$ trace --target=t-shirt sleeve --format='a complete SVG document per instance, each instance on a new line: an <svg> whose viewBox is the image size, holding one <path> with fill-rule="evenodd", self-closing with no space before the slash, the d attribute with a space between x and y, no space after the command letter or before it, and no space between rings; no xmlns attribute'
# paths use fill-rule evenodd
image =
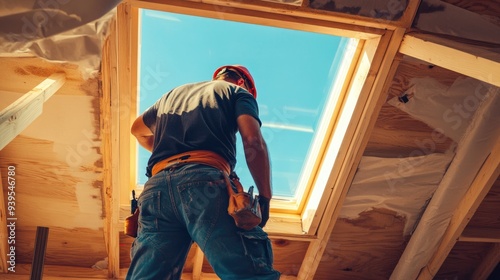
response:
<svg viewBox="0 0 500 280"><path fill-rule="evenodd" d="M262 125L259 115L258 105L254 97L244 89L238 89L236 93L236 99L235 114L237 119L240 115L248 114L246 115L250 115L253 117L258 121L260 126Z"/></svg>
<svg viewBox="0 0 500 280"><path fill-rule="evenodd" d="M156 102L156 103L147 109L146 110L143 114L143 121L145 125L149 127L152 132L154 132L154 129L156 125L156 120L157 116L158 106L159 101Z"/></svg>

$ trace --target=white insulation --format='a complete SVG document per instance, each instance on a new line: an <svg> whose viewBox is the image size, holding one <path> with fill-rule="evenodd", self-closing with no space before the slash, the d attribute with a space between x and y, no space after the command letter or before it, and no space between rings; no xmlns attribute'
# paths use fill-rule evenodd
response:
<svg viewBox="0 0 500 280"><path fill-rule="evenodd" d="M447 167L454 154L436 154L438 153L423 156L403 158L389 158L363 157L359 165L358 170L343 205L340 216L344 218L354 219L358 217L360 213L376 208L383 208L392 210L405 217L406 221L404 235L409 235L419 217L427 200L429 200L439 184Z"/></svg>
<svg viewBox="0 0 500 280"><path fill-rule="evenodd" d="M59 0L46 1L28 0L0 0L0 55L17 56L29 54L54 62L70 62L78 65L83 77L89 78L97 74L100 66L102 45L107 33L109 24L116 12L114 8L120 1L116 0L93 0L81 1Z"/></svg>
<svg viewBox="0 0 500 280"><path fill-rule="evenodd" d="M421 269L425 267L436 250L443 235L458 204L465 194L482 165L500 136L500 88L468 78L464 80L456 80L461 86L452 86L447 92L447 98L420 98L420 95L427 96L426 88L422 87L415 92L415 97L403 106L412 107L406 111L420 119L425 120L435 128L441 128L449 135L453 135L453 122L449 122L446 118L428 114L430 106L434 112L437 108L465 108L470 101L470 106L478 109L474 112L467 112L473 115L467 128L462 128L463 133L456 133L455 137L459 138L456 154L421 218L407 246L390 279L416 279ZM464 96L461 90L468 90L469 94ZM418 106L411 105L415 101L420 102ZM472 106L472 98L477 106ZM469 172L461 172L465 169Z"/></svg>

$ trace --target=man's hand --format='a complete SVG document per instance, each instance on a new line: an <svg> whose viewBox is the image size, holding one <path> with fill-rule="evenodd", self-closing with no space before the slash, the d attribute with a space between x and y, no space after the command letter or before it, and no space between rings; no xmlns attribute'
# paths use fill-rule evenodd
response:
<svg viewBox="0 0 500 280"><path fill-rule="evenodd" d="M270 199L268 198L259 196L259 203L261 212L262 220L260 224L258 225L262 228L265 226L269 218L270 204Z"/></svg>

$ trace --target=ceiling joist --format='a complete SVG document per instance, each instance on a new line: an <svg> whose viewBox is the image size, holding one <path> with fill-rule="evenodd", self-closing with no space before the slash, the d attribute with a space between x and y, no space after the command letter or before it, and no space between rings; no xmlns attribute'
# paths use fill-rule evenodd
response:
<svg viewBox="0 0 500 280"><path fill-rule="evenodd" d="M399 51L404 54L427 62L459 73L482 81L496 86L500 88L500 75L498 75L498 69L500 69L500 53L488 50L487 48L482 48L440 38L426 34L406 34Z"/></svg>
<svg viewBox="0 0 500 280"><path fill-rule="evenodd" d="M467 224L490 189L500 174L500 141L497 141L491 153L483 164L476 177L458 205L455 212L452 217L448 227L437 249L426 266L422 269L418 280L431 279L435 276Z"/></svg>
<svg viewBox="0 0 500 280"><path fill-rule="evenodd" d="M0 134L2 137L0 140L0 150L4 148L9 143L39 116L41 115L44 102L48 100L56 91L60 89L65 82L65 74L61 73L55 73L43 81L27 93L22 96L17 100L0 112Z"/></svg>

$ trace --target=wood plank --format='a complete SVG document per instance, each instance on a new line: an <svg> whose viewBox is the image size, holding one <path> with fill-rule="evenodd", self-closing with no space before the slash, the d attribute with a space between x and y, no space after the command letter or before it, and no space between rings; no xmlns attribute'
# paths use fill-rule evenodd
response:
<svg viewBox="0 0 500 280"><path fill-rule="evenodd" d="M204 258L204 254L201 249L200 247L196 246L196 252L193 260L193 264L192 279L194 280L198 280L202 279L202 269Z"/></svg>
<svg viewBox="0 0 500 280"><path fill-rule="evenodd" d="M115 17L110 23L110 29L108 38L105 41L103 49L102 68L101 72L102 78L102 96L100 100L101 106L101 119L100 128L102 140L103 152L103 182L102 195L103 199L105 220L104 229L104 234L106 249L108 257L108 275L110 278L119 276L120 263L119 216L119 206L120 202L119 195L120 188L115 186L120 186L118 177L119 143L116 139L119 139L115 120L117 116L111 105L113 96L117 94L118 90L117 79L117 21ZM116 10L121 11L120 6Z"/></svg>
<svg viewBox="0 0 500 280"><path fill-rule="evenodd" d="M433 64L491 84L500 87L500 75L498 75L498 69L500 69L500 53L496 53L488 49L448 40L429 35L415 34L407 34L404 38L399 51L404 54L420 59Z"/></svg>
<svg viewBox="0 0 500 280"><path fill-rule="evenodd" d="M372 59L372 63L370 75L365 82L363 93L360 98L362 102L354 116L355 124L356 128L350 139L350 146L339 174L334 175L335 179L329 199L328 204L323 216L329 218L323 218L318 229L318 240L312 240L298 275L298 279L313 279L314 275L316 271L338 216L344 199L369 138L370 133L374 125L381 107L385 101L387 96L387 90L393 79L399 60L394 60L402 40L404 33L404 29L397 29L394 33L389 32L381 38L380 44ZM366 100L366 105L362 103Z"/></svg>
<svg viewBox="0 0 500 280"><path fill-rule="evenodd" d="M471 279L480 280L486 280L497 266L500 262L500 243L495 243L491 248L483 259L483 261L477 266L472 275Z"/></svg>
<svg viewBox="0 0 500 280"><path fill-rule="evenodd" d="M475 179L458 205L455 212L452 217L449 225L445 232L437 249L426 266L422 269L418 279L432 279L436 274L443 263L470 219L474 214L479 205L489 191L493 184L500 174L500 141L498 141L478 172Z"/></svg>
<svg viewBox="0 0 500 280"><path fill-rule="evenodd" d="M459 235L458 241L465 242L475 242L496 243L500 243L500 229L496 228L483 228L473 227L468 226L464 230L460 236Z"/></svg>
<svg viewBox="0 0 500 280"><path fill-rule="evenodd" d="M43 103L49 99L65 82L65 74L59 73L53 74L20 98L0 112L0 133L2 137L0 140L0 150L4 148L7 144L19 134L41 114L43 109Z"/></svg>
<svg viewBox="0 0 500 280"><path fill-rule="evenodd" d="M190 15L255 24L327 34L354 38L367 39L374 38L383 33L385 29L395 29L390 26L390 21L380 21L359 17L367 22L363 22L349 19L352 15L344 14L338 17L326 16L322 16L323 13L310 9L307 11L301 11L303 8L262 1L224 1L214 0L192 1L173 0L168 2L159 0L129 0L133 7L157 10ZM279 9L272 7L267 7L266 5L274 6L278 5Z"/></svg>
<svg viewBox="0 0 500 280"><path fill-rule="evenodd" d="M407 222L404 216L399 214L394 211L381 208L374 208L374 209L360 213L359 217L353 219L339 218L336 223L328 243L317 271L313 279L343 280L341 279L389 279L391 271L397 263L405 245L404 227Z"/></svg>

